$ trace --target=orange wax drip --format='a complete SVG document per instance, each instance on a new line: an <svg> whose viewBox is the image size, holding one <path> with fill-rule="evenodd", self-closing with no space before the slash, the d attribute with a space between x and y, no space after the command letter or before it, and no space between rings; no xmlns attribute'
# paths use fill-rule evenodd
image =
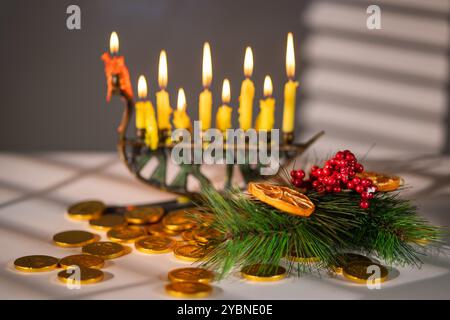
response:
<svg viewBox="0 0 450 320"><path fill-rule="evenodd" d="M101 58L104 62L105 66L105 73L107 80L107 95L106 100L109 102L114 88L113 81L113 76L118 74L119 80L119 84L120 88L129 98L133 98L133 92L132 88L128 69L125 64L124 56L112 56L108 53L104 53Z"/></svg>

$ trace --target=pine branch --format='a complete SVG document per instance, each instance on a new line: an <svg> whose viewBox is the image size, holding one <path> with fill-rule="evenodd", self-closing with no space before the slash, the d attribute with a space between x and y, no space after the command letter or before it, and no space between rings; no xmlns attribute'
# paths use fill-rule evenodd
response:
<svg viewBox="0 0 450 320"><path fill-rule="evenodd" d="M215 220L211 226L224 234L223 238L211 240L207 245L211 250L202 265L217 272L221 278L235 268L239 269L246 265L257 263L273 264L278 265L288 255L300 257L318 257L319 263L309 264L288 262L289 270L296 269L299 273L332 267L337 261L338 252L357 250L374 254L390 263L420 264L419 255L423 248L410 242L416 240L435 241L440 237L440 231L416 215L416 208L408 201L399 198L397 193L380 193L373 199L369 210L359 209L359 194L348 192L322 195L312 192L307 194L317 207L315 211L308 219L287 214L263 203L235 189L223 194L211 189L204 189L204 205L215 214Z"/></svg>

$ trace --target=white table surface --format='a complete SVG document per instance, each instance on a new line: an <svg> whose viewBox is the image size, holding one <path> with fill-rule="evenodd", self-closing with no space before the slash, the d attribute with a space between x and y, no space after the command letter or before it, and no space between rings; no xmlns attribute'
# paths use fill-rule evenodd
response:
<svg viewBox="0 0 450 320"><path fill-rule="evenodd" d="M86 222L75 222L66 217L65 210L72 203L87 199L100 199L109 204L139 204L173 199L174 196L143 185L129 174L115 153L50 153L28 154L0 153L0 299L169 299L164 290L167 273L171 269L190 265L174 258L172 254L146 255L135 251L123 257L108 261L106 268L106 281L70 290L56 279L56 271L37 274L28 274L15 271L11 263L18 257L33 254L43 254L61 257L80 252L80 250L60 248L51 243L52 236L57 232L73 229L91 230ZM241 279L236 275L214 285L214 292L209 299L450 299L450 266L449 247L445 246L443 250L425 258L421 269L395 266L390 281L383 283L380 290L370 290L363 285L357 285L339 278L321 277L310 275L299 278L291 277L275 283L251 283ZM421 209L421 213L435 224L450 225L450 158L436 157L420 157L398 161L377 161L366 164L372 169L389 169L405 178L412 188L405 193L406 197L414 198ZM220 170L213 169L216 177L221 176ZM95 231L104 238L104 233Z"/></svg>

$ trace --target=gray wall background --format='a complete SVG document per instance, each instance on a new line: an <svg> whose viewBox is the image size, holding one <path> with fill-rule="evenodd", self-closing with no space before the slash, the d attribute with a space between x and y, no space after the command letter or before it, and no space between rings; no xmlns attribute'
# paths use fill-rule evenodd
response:
<svg viewBox="0 0 450 320"><path fill-rule="evenodd" d="M280 124L282 113L282 89L286 79L284 62L287 31L295 32L297 71L301 81L297 130L300 135L309 135L321 129L327 129L332 139L325 143L324 150L334 150L340 146L368 149L373 141L389 144L388 153L406 145L416 153L415 139L410 133L423 124L424 128L418 135L429 135L429 148L422 149L429 153L448 152L448 75L448 25L449 9L447 0L372 0L348 0L330 1L284 0L269 1L253 0L228 1L222 0L38 0L2 0L0 37L2 45L0 52L2 102L0 122L0 150L26 151L49 150L114 150L116 140L115 132L123 108L118 97L108 104L105 100L106 87L100 54L108 49L110 31L115 30L119 33L121 54L125 55L135 91L139 74L146 74L153 103L157 84L157 68L159 52L163 47L168 51L169 85L172 106L176 105L176 91L181 86L185 88L190 117L196 120L198 95L201 89L202 42L209 41L212 45L214 116L220 101L222 79L227 76L231 82L232 106L236 108L239 89L243 76L242 67L245 46L251 45L254 52L255 67L253 79L256 86L256 98L261 97L264 75L271 74L274 85L274 94L277 100L276 124ZM343 111L352 115L351 122L375 119L367 115L368 108L376 116L400 118L409 114L414 122L388 128L406 135L392 140L397 132L384 132L382 117L378 136L364 127L358 128L341 119ZM366 8L371 3L379 3L386 17L383 32L369 32L365 26ZM66 28L66 7L74 3L81 7L81 31L71 31ZM409 111L408 92L420 92L416 88L425 90L418 96L419 104ZM428 107L428 98L447 96L446 102L439 98L433 110ZM380 99L364 95L373 91L372 84L381 89ZM393 81L406 91L392 90ZM384 88L394 92L383 98ZM367 55L363 60L354 47ZM405 59L405 52L416 54Z"/></svg>

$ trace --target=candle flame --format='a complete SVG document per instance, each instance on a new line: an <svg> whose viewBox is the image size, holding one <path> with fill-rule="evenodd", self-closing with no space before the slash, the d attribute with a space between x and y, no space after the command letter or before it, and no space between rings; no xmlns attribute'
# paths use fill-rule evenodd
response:
<svg viewBox="0 0 450 320"><path fill-rule="evenodd" d="M294 50L293 35L292 33L288 33L287 41L286 58L286 70L287 76L291 79L295 77L295 55Z"/></svg>
<svg viewBox="0 0 450 320"><path fill-rule="evenodd" d="M202 83L204 88L206 88L210 86L212 81L212 66L211 51L210 46L208 42L205 42L203 48L203 55L202 76Z"/></svg>
<svg viewBox="0 0 450 320"><path fill-rule="evenodd" d="M147 83L146 78L142 75L141 75L138 80L138 97L141 99L145 99L147 96Z"/></svg>
<svg viewBox="0 0 450 320"><path fill-rule="evenodd" d="M167 56L165 50L162 50L160 54L159 60L158 77L158 82L161 89L165 89L167 85L168 81L167 61Z"/></svg>
<svg viewBox="0 0 450 320"><path fill-rule="evenodd" d="M252 76L253 70L253 56L251 47L247 47L246 49L244 61L244 73L247 78L249 78Z"/></svg>
<svg viewBox="0 0 450 320"><path fill-rule="evenodd" d="M180 111L185 111L186 109L186 100L185 93L183 89L184 88L180 88L178 92L177 106L177 110Z"/></svg>
<svg viewBox="0 0 450 320"><path fill-rule="evenodd" d="M272 95L273 87L271 77L267 75L265 78L264 83L264 96L266 97L270 97Z"/></svg>
<svg viewBox="0 0 450 320"><path fill-rule="evenodd" d="M119 50L119 41L117 33L114 30L111 34L110 39L110 53L113 54L117 54Z"/></svg>
<svg viewBox="0 0 450 320"><path fill-rule="evenodd" d="M226 104L230 103L231 93L230 87L230 83L228 79L224 79L223 83L222 94L222 100L223 104Z"/></svg>

